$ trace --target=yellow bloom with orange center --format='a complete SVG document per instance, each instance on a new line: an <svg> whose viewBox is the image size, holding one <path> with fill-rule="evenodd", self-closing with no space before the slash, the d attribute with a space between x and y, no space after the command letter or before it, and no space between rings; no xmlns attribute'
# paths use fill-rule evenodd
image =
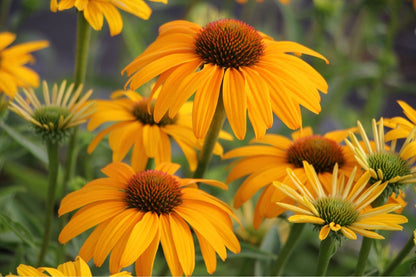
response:
<svg viewBox="0 0 416 277"><path fill-rule="evenodd" d="M362 174L358 180L354 181L355 173L355 169L346 182L344 174L338 174L338 163L334 166L330 191L327 191L321 183L313 166L304 161L305 174L310 185L309 189L290 168L286 169L294 188L281 182L274 182L274 185L283 193L292 199L297 205L290 204L282 202L276 202L280 207L296 213L287 219L294 223L311 223L320 227L319 239L323 240L330 234L339 239L341 234L350 239L356 240L358 234L375 239L384 239L384 237L371 230L387 230L396 231L404 229L399 225L408 222L405 216L389 213L402 207L396 204L389 204L374 208L369 208L369 206L384 190L388 183L379 181L367 188L367 184L371 177L369 171Z"/></svg>
<svg viewBox="0 0 416 277"><path fill-rule="evenodd" d="M94 30L98 31L102 29L104 17L107 21L109 26L111 36L119 34L122 30L123 26L122 18L118 10L119 9L146 20L150 17L152 10L144 0L81 0L83 1L75 0L51 0L50 5L50 9L54 12L70 9L75 7L78 11L82 11L86 20ZM154 2L161 2L167 4L168 0L148 0Z"/></svg>
<svg viewBox="0 0 416 277"><path fill-rule="evenodd" d="M160 94L157 99L154 112L155 120L159 121L168 112L169 117L173 118L188 98L195 94L192 119L194 133L199 138L205 137L210 125L220 97L221 97L228 120L234 133L238 139L244 139L246 132L247 113L257 137L262 137L273 124L273 112L291 129L299 128L302 123L300 104L315 113L321 111L319 91L326 93L328 86L323 77L308 64L299 58L299 54L311 55L327 61L322 55L298 43L287 41L276 41L243 22L232 19L224 19L210 23L203 27L187 21L173 21L160 26L158 38L122 71L131 76L126 85L134 90L159 75L154 91L163 84Z"/></svg>
<svg viewBox="0 0 416 277"><path fill-rule="evenodd" d="M264 218L274 218L286 210L274 204L277 201L281 201L288 198L272 185L273 181L283 181L287 179L286 168L292 168L302 181L306 181L306 177L302 162L306 160L315 167L319 177L326 187L329 188L332 180L332 171L335 164L339 163L340 171L344 174L348 176L357 164L352 153L347 147L340 144L348 135L349 130L342 130L326 133L324 136L313 134L312 128L308 127L292 133L292 140L281 135L267 134L261 139L255 139L251 141L252 145L245 146L234 149L224 154L223 159L241 158L230 165L233 167L227 178L227 183L231 182L244 176L248 176L241 185L235 194L234 205L237 208L254 196L259 190L263 189L256 205L254 220L254 227L258 228Z"/></svg>
<svg viewBox="0 0 416 277"><path fill-rule="evenodd" d="M51 276L55 277L62 276L86 276L91 277L92 275L91 271L88 265L81 257L77 257L74 262L70 261L71 262L66 262L60 265L56 268L47 267L43 267L35 268L31 266L20 264L17 268L17 275L10 274L5 277L11 276L9 277L18 276ZM133 276L127 272L120 272L112 275L113 277L118 276Z"/></svg>
<svg viewBox="0 0 416 277"><path fill-rule="evenodd" d="M151 276L155 256L160 243L172 276L191 275L195 266L195 250L193 233L196 235L207 270L211 274L216 270L216 252L223 261L227 256L227 248L234 253L240 252L240 245L233 231L233 226L230 216L234 217L233 212L225 203L197 188L196 183L200 182L226 189L226 185L216 180L179 178L173 174L178 170L179 165L167 163L156 166L155 170L135 171L129 165L119 162L114 162L105 167L102 172L109 177L93 180L80 189L67 195L62 201L58 212L60 216L75 210L79 209L60 233L59 242L65 243L91 228L96 226L81 248L79 255L88 262L92 257L96 266L101 266L109 254L110 273L114 273L134 263L137 276Z"/></svg>
<svg viewBox="0 0 416 277"><path fill-rule="evenodd" d="M19 87L24 88L39 87L39 75L35 71L25 66L29 63L33 63L35 60L31 52L39 50L49 46L49 42L44 40L40 41L28 42L8 47L16 38L15 34L8 32L0 32L0 93L3 92L10 97L13 98Z"/></svg>
<svg viewBox="0 0 416 277"><path fill-rule="evenodd" d="M195 170L197 163L197 157L196 150L202 148L202 141L197 139L193 133L191 122L192 102L187 102L173 119L165 115L159 122L155 122L153 118L154 104L148 103L147 98L133 91L117 91L112 94L112 100L96 100L97 108L90 118L88 125L88 130L93 130L105 123L110 122L115 123L101 131L91 142L88 148L90 154L96 147L103 137L109 134L109 145L113 152L113 161L122 161L132 147L131 164L134 169L143 168L147 163L149 158L154 158L156 164L164 162L171 162L171 138L177 143L184 153L188 161L191 171ZM223 150L220 144L216 143L213 154L222 155ZM220 138L232 139L231 135L222 132Z"/></svg>

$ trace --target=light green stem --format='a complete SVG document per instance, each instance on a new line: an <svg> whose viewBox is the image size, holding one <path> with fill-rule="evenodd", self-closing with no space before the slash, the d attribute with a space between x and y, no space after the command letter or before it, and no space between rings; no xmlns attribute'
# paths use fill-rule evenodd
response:
<svg viewBox="0 0 416 277"><path fill-rule="evenodd" d="M89 45L90 39L91 29L82 12L78 13L77 27L76 50L75 64L74 75L74 83L75 89L80 85L84 83L85 79L87 66ZM68 145L66 162L63 180L62 193L64 196L67 193L69 181L73 178L74 174L75 165L78 149L77 150L78 131L78 127L74 127L70 137L70 140ZM64 245L61 245L58 258L58 262L62 261L65 250ZM67 215L64 215L60 223L61 230L68 220Z"/></svg>
<svg viewBox="0 0 416 277"><path fill-rule="evenodd" d="M328 236L327 238L322 241L321 241L318 259L318 263L316 272L315 276L325 276L326 274L330 259L334 255L335 251L335 248L334 250L336 240Z"/></svg>
<svg viewBox="0 0 416 277"><path fill-rule="evenodd" d="M203 147L199 157L198 164L193 176L195 178L202 178L208 166L210 160L212 156L213 150L217 141L220 132L223 126L225 119L226 115L223 103L222 96L222 88L218 100L217 106L212 121L205 139Z"/></svg>
<svg viewBox="0 0 416 277"><path fill-rule="evenodd" d="M371 250L373 240L372 238L364 237L363 237L361 248L360 250L356 268L354 275L357 276L362 276L364 272L367 262L370 250Z"/></svg>
<svg viewBox="0 0 416 277"><path fill-rule="evenodd" d="M46 217L44 225L44 232L42 244L38 259L37 266L44 266L44 261L50 240L52 226L52 222L54 217L54 212L55 198L57 183L58 170L59 166L58 151L58 142L47 141L47 149L49 168L48 187L46 205Z"/></svg>
<svg viewBox="0 0 416 277"><path fill-rule="evenodd" d="M385 270L385 271L380 274L382 276L387 276L392 275L393 272L396 268L403 260L415 246L414 239L413 235L412 237L411 235L408 241L396 257L389 265Z"/></svg>
<svg viewBox="0 0 416 277"><path fill-rule="evenodd" d="M293 251L304 229L305 225L306 224L293 223L288 238L279 254L277 261L273 264L270 275L279 276L280 276L288 259Z"/></svg>

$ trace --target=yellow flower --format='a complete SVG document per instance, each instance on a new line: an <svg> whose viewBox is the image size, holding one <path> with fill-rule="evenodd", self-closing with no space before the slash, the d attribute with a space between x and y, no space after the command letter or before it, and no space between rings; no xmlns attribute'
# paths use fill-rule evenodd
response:
<svg viewBox="0 0 416 277"><path fill-rule="evenodd" d="M197 163L196 149L202 149L202 141L197 139L192 132L191 119L192 103L189 102L183 106L176 116L172 119L165 115L157 124L153 118L153 105L148 106L147 98L140 95L133 91L117 91L112 94L112 100L96 100L97 106L96 112L90 118L88 126L88 130L94 130L100 125L107 122L117 122L101 131L91 142L88 148L90 154L96 147L103 137L109 133L109 143L113 153L113 161L121 161L126 155L129 150L133 147L131 162L133 169L142 168L146 165L149 158L154 158L156 163L167 162L171 161L171 138L178 144L184 153L188 161L191 171L195 170ZM223 150L221 145L217 142L214 153L222 156ZM227 134L222 133L221 137L231 139Z"/></svg>
<svg viewBox="0 0 416 277"><path fill-rule="evenodd" d="M335 164L339 164L341 172L348 176L353 169L357 164L352 153L347 147L340 144L348 134L349 130L341 130L327 133L323 136L319 135L314 135L311 128L307 127L292 134L292 140L280 135L269 134L260 139L253 140L251 145L238 148L230 151L223 156L224 159L241 158L230 165L234 166L227 178L227 183L242 177L248 175L236 193L234 200L234 205L237 209L245 202L254 196L256 192L264 188L256 205L254 220L254 227L258 228L264 217L269 218L274 218L286 210L274 204L277 201L282 201L287 197L278 190L272 184L273 181L284 181L287 177L286 168L292 168L302 181L307 181L302 162L305 160L312 164L315 168L321 181L329 188L331 183L332 171Z"/></svg>
<svg viewBox="0 0 416 277"><path fill-rule="evenodd" d="M50 5L50 9L54 12L70 9L74 7L78 10L83 12L85 18L94 30L98 31L102 29L104 16L106 19L109 26L111 36L117 35L122 31L123 25L122 17L117 9L118 8L134 15L138 17L146 20L150 17L152 10L144 0L84 0L80 1L76 0L51 0ZM166 4L169 0L148 0L154 2L161 2Z"/></svg>
<svg viewBox="0 0 416 277"><path fill-rule="evenodd" d="M295 42L283 41L276 41L243 22L232 19L224 19L209 23L205 27L186 21L173 21L160 26L158 38L122 71L131 76L126 85L134 90L160 74L154 90L163 84L160 94L156 102L154 115L157 122L168 112L169 117L173 118L185 101L195 93L192 120L194 133L199 139L205 136L212 120L219 98L222 97L226 114L232 129L238 139L244 139L246 132L246 113L251 122L257 138L263 136L268 128L273 125L273 112L290 128L295 129L301 126L300 104L315 113L321 112L319 91L327 93L327 83L317 71L293 53L312 55L327 61L325 57L314 51Z"/></svg>
<svg viewBox="0 0 416 277"><path fill-rule="evenodd" d="M354 240L357 238L356 234L375 239L385 239L381 235L371 230L401 230L404 228L398 224L407 223L407 218L401 215L393 214L389 213L402 207L396 204L389 204L374 208L369 208L369 206L384 190L388 183L379 181L367 188L367 184L371 177L369 172L365 172L354 184L354 170L347 182L345 182L345 176L341 174L338 177L338 165L334 166L331 186L331 190L326 192L318 178L313 166L305 161L304 164L305 172L312 189L305 186L303 181L300 181L295 172L288 167L287 172L296 189L281 182L274 182L275 186L299 205L294 205L281 202L276 203L280 206L295 213L295 215L289 216L288 221L295 223L311 223L320 227L319 240L323 240L333 231L332 235L339 239L341 234L348 238Z"/></svg>
<svg viewBox="0 0 416 277"><path fill-rule="evenodd" d="M213 273L216 268L216 253L225 261L227 254L226 248L235 253L240 252L240 245L234 233L231 218L234 214L225 203L197 188L196 182L227 188L224 184L218 181L203 179L183 179L173 175L180 166L168 163L156 166L155 170L150 170L135 172L129 165L119 162L113 162L101 171L109 177L91 181L81 189L66 196L62 201L58 212L60 216L75 210L79 209L60 233L59 242L65 243L87 230L96 226L81 248L79 255L87 261L94 257L94 265L101 266L111 251L109 262L111 273L117 272L135 262L136 276L151 276L156 253L160 242L168 265L173 276L191 275L195 265L195 249L192 232L197 236L208 273Z"/></svg>
<svg viewBox="0 0 416 277"><path fill-rule="evenodd" d="M16 94L15 101L10 104L9 109L13 111L20 116L34 125L36 133L40 134L45 139L55 141L60 141L67 135L67 131L72 127L79 125L85 122L89 115L94 111L93 108L94 103L87 101L93 90L90 90L78 100L82 91L82 86L79 86L74 92L74 84L69 85L66 89L66 81L63 81L59 87L55 83L52 90L52 94L50 94L47 82L43 80L43 94L45 103L41 104L36 95L34 89L23 89L26 99Z"/></svg>
<svg viewBox="0 0 416 277"><path fill-rule="evenodd" d="M401 117L396 117L389 119L384 119L384 125L393 129L389 131L385 136L385 140L387 141L404 138L407 138L412 131L412 130L416 128L416 110L409 105L405 102L399 100L398 103L401 107L404 113L408 119Z"/></svg>
<svg viewBox="0 0 416 277"><path fill-rule="evenodd" d="M377 202L383 203L391 196L393 192L399 195L401 189L407 185L416 183L416 166L414 163L416 159L416 128L413 129L399 149L396 149L397 145L397 139L392 139L389 146L386 142L386 138L384 134L384 127L383 118L381 118L378 124L374 118L372 121L372 127L374 142L370 141L361 123L357 122L359 132L361 136L361 143L354 134L350 134L350 140L346 139L346 143L354 153L355 158L364 170L370 172L372 179L370 183L374 183L378 180L389 183L385 192L380 197Z"/></svg>
<svg viewBox="0 0 416 277"><path fill-rule="evenodd" d="M36 72L24 66L29 63L33 63L35 60L31 53L31 52L39 50L49 46L49 42L44 40L24 43L8 47L16 38L15 34L8 32L0 32L0 93L3 92L12 98L18 90L18 87L27 88L39 86L39 77Z"/></svg>
<svg viewBox="0 0 416 277"><path fill-rule="evenodd" d="M81 258L77 257L74 262L67 262L60 265L57 268L45 267L34 268L34 267L22 264L17 267L17 271L18 275L10 274L5 276L57 276L92 276L91 270L86 262ZM127 272L120 272L110 276L131 276L131 274Z"/></svg>

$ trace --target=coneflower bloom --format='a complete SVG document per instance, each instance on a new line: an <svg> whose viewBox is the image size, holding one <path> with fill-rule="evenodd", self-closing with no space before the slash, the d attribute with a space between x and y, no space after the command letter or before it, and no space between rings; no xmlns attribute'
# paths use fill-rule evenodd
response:
<svg viewBox="0 0 416 277"><path fill-rule="evenodd" d="M116 91L111 95L112 100L96 100L97 107L95 112L90 118L88 125L88 130L93 130L102 124L109 122L114 122L114 124L109 126L100 132L91 142L88 148L90 154L96 147L103 137L109 134L109 143L113 153L113 161L122 161L130 149L133 148L132 152L131 161L132 167L136 169L141 168L146 164L149 158L154 158L156 164L163 162L171 162L171 138L179 145L188 161L191 171L195 170L197 162L197 158L196 149L201 149L203 141L197 139L193 133L191 122L192 102L187 102L173 119L166 116L156 123L153 118L154 102L148 104L147 98L133 91ZM221 145L217 142L214 153L222 156L223 150ZM232 137L223 132L221 138L232 139Z"/></svg>
<svg viewBox="0 0 416 277"><path fill-rule="evenodd" d="M371 230L388 230L395 231L404 229L399 225L408 222L406 217L396 214L389 213L402 207L396 204L389 204L374 208L369 208L369 206L384 190L388 182L381 183L379 180L367 188L367 184L371 177L370 173L365 171L356 182L354 179L355 172L354 170L347 182L344 175L338 173L338 164L334 166L331 186L331 190L327 191L321 183L313 166L309 164L305 161L304 164L306 176L312 188L307 187L289 167L287 170L288 176L295 187L279 182L274 182L274 185L282 192L292 199L297 205L288 204L280 201L276 204L287 210L296 213L288 218L289 221L295 223L310 223L314 224L320 228L319 239L324 240L330 234L339 239L342 235L349 239L358 239L356 234L375 239L384 239L384 237Z"/></svg>
<svg viewBox="0 0 416 277"><path fill-rule="evenodd" d="M338 164L341 172L348 176L354 167L358 165L354 158L353 154L348 147L340 144L348 135L349 130L339 130L321 135L313 134L311 127L307 127L298 131L292 133L292 140L284 136L271 134L267 134L261 139L256 139L252 140L251 145L240 147L232 150L224 154L223 159L240 158L231 164L233 167L228 176L226 181L228 183L245 176L249 176L243 182L237 191L234 198L234 205L237 209L245 202L254 196L258 191L262 190L261 194L257 202L254 217L254 227L258 228L264 218L274 218L286 210L274 204L275 202L288 198L272 185L273 181L284 181L287 177L286 168L291 168L302 181L306 181L306 177L302 162L306 160L314 166L320 179L328 189L332 179L332 171L335 164Z"/></svg>
<svg viewBox="0 0 416 277"><path fill-rule="evenodd" d="M25 66L29 63L33 63L35 60L31 52L39 50L49 46L49 42L44 40L23 43L8 47L16 38L15 34L8 32L0 32L0 93L4 92L9 97L13 98L19 87L23 88L38 87L39 85L39 77L36 72Z"/></svg>
<svg viewBox="0 0 416 277"><path fill-rule="evenodd" d="M94 30L98 31L102 29L104 17L107 21L109 26L111 36L119 34L122 30L123 26L122 18L118 10L119 9L123 10L140 18L147 20L150 16L152 12L151 8L148 5L145 0L86 0L82 1L74 0L51 0L50 5L50 9L54 12L70 9L74 7L79 11L83 11L83 14L86 20ZM154 2L161 2L166 4L169 0L147 0Z"/></svg>
<svg viewBox="0 0 416 277"><path fill-rule="evenodd" d="M388 141L396 139L407 138L414 128L416 128L416 110L410 106L410 105L403 101L400 100L396 102L401 106L403 112L407 118L401 117L396 117L389 119L384 117L384 125L388 127L392 128L392 130L388 131L385 136L385 140Z"/></svg>
<svg viewBox="0 0 416 277"><path fill-rule="evenodd" d="M355 158L364 170L370 172L372 179L369 183L373 183L379 180L383 182L389 182L386 191L377 199L377 203L384 203L393 192L399 195L402 189L409 184L416 184L416 167L415 163L416 159L416 127L409 133L399 150L397 144L397 139L391 140L389 146L385 140L383 118L381 118L378 124L374 118L372 121L372 127L374 142L370 141L361 123L357 122L359 133L361 137L361 141L351 132L349 136L350 140L346 139L346 143L354 153Z"/></svg>
<svg viewBox="0 0 416 277"><path fill-rule="evenodd" d="M57 268L45 267L34 268L34 267L28 265L20 264L17 268L17 275L10 274L5 276L50 276L54 277L63 276L85 276L92 277L91 271L87 263L80 257L76 257L75 261L66 262L62 264L60 264ZM110 276L131 276L131 273L125 272L119 272Z"/></svg>
<svg viewBox="0 0 416 277"><path fill-rule="evenodd" d="M322 55L298 43L286 41L276 41L243 22L232 19L223 19L208 24L204 27L187 21L173 21L160 26L158 38L122 71L131 76L126 85L134 90L159 75L154 91L163 84L160 94L156 101L154 114L156 122L162 119L167 112L172 119L187 99L195 93L192 120L194 133L199 138L204 137L208 131L220 96L223 101L226 114L232 129L238 139L244 139L246 132L246 116L251 121L256 137L262 137L268 128L273 125L273 112L290 128L295 129L301 126L300 104L315 113L321 112L319 91L326 93L328 87L323 77L308 64L299 58L300 54L312 55L328 62Z"/></svg>
<svg viewBox="0 0 416 277"><path fill-rule="evenodd" d="M66 136L70 128L84 123L93 111L94 102L87 101L92 93L92 90L87 91L78 101L82 91L82 86L78 86L74 91L74 83L66 87L66 81L63 81L59 87L55 83L50 94L48 86L45 80L43 83L43 91L44 103L41 103L33 89L22 89L26 99L17 94L14 102L10 103L9 109L13 111L20 116L33 124L35 131L45 139L51 141L60 141Z"/></svg>
<svg viewBox="0 0 416 277"><path fill-rule="evenodd" d="M129 165L119 162L115 162L106 166L102 172L109 177L93 180L80 189L67 195L62 201L58 212L60 216L75 210L79 209L60 233L59 242L65 243L91 228L96 226L81 248L79 254L86 262L93 258L95 265L101 266L110 253L109 263L111 273L119 272L123 268L135 263L136 276L151 276L156 253L160 242L167 263L173 276L191 275L195 265L195 251L193 233L196 235L208 273L213 273L216 268L216 252L223 261L227 256L226 248L235 253L240 252L240 245L233 231L233 225L230 217L235 215L225 203L197 188L196 183L200 182L226 189L226 185L216 180L200 179L184 179L173 175L180 166L168 163L159 165L153 170L135 172Z"/></svg>

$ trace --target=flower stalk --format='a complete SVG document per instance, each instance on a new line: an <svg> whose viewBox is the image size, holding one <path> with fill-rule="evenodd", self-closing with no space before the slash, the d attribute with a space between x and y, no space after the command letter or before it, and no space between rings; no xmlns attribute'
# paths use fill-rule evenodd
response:
<svg viewBox="0 0 416 277"><path fill-rule="evenodd" d="M214 147L218 139L219 135L224 123L226 115L223 102L222 95L222 85L220 91L216 108L213 118L206 136L204 142L202 150L199 157L197 167L194 173L193 178L202 178L207 168L213 152Z"/></svg>
<svg viewBox="0 0 416 277"><path fill-rule="evenodd" d="M74 75L74 88L76 89L84 83L86 74L87 65L88 57L88 53L90 38L91 29L88 23L84 17L83 12L78 12L77 29L76 47L76 51ZM75 165L77 154L78 127L77 126L73 128L70 138L67 150L67 155L66 162L64 170L63 182L62 187L62 194L65 195L67 191L69 182L73 178ZM58 257L58 261L60 262L64 255L64 245L61 245ZM63 216L61 220L61 228L65 225L68 220L67 216Z"/></svg>
<svg viewBox="0 0 416 277"><path fill-rule="evenodd" d="M293 251L295 246L299 240L300 236L304 229L305 225L306 224L303 224L293 223L288 238L285 244L281 250L278 257L276 261L273 265L272 270L270 275L279 276L280 276L285 266L288 259Z"/></svg>
<svg viewBox="0 0 416 277"><path fill-rule="evenodd" d="M364 237L363 236L362 244L360 250L358 259L357 264L354 275L357 276L362 276L366 266L369 254L370 251L372 246L373 240L372 238Z"/></svg>
<svg viewBox="0 0 416 277"><path fill-rule="evenodd" d="M408 255L415 245L414 238L413 236L410 236L409 240L407 242L395 258L389 265L380 275L383 276L391 276L394 271L397 267L399 265L400 265L404 258Z"/></svg>
<svg viewBox="0 0 416 277"><path fill-rule="evenodd" d="M315 276L325 276L326 274L330 259L336 252L335 243L337 241L330 236L327 237L327 238L322 241L321 241L318 259L318 263L316 272Z"/></svg>
<svg viewBox="0 0 416 277"><path fill-rule="evenodd" d="M46 205L46 217L44 225L44 232L42 244L40 252L38 257L38 261L37 266L42 266L43 265L47 250L49 245L52 227L52 223L54 216L55 197L57 184L58 170L59 166L58 149L58 142L50 140L46 142L47 146L47 150L49 167L48 186Z"/></svg>

